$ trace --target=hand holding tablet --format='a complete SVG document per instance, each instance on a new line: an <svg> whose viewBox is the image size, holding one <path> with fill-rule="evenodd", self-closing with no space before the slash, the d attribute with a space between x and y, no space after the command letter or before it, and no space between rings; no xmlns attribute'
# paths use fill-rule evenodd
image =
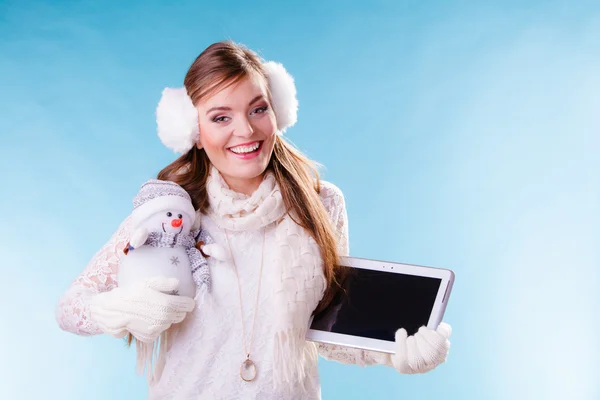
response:
<svg viewBox="0 0 600 400"><path fill-rule="evenodd" d="M450 344L448 340L451 330L449 325L441 322L449 297L454 279L454 274L451 270L341 256L341 266L345 272L342 284L343 289L327 308L312 318L306 339L315 341L389 353L396 369L402 373L415 373L426 372L445 360Z"/></svg>
<svg viewBox="0 0 600 400"><path fill-rule="evenodd" d="M397 330L395 341L396 345L396 352L391 355L392 364L400 373L407 374L425 373L433 369L445 361L450 345L449 339L451 332L451 328L447 323L442 322L435 331L426 327L421 327L415 335L408 337L404 328Z"/></svg>

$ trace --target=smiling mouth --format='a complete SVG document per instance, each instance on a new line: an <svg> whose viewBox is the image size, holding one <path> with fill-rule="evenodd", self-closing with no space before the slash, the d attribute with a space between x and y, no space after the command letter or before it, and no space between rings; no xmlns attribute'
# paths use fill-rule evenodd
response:
<svg viewBox="0 0 600 400"><path fill-rule="evenodd" d="M162 228L164 233L166 233L165 227L165 223L162 223ZM182 222L181 228L179 233L180 235L183 229L183 224Z"/></svg>
<svg viewBox="0 0 600 400"><path fill-rule="evenodd" d="M250 155L256 153L261 150L263 142L261 139L261 141L257 141L230 147L227 150L237 155Z"/></svg>

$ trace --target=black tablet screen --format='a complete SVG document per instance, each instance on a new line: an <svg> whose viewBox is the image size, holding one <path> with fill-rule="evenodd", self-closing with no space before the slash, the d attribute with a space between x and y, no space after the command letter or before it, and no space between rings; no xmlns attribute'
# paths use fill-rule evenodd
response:
<svg viewBox="0 0 600 400"><path fill-rule="evenodd" d="M344 291L340 291L328 307L316 315L311 325L311 329L365 337L390 341L395 341L395 332L400 328L405 328L409 336L416 333L420 327L427 324L441 283L441 279L370 270L358 268L343 267L345 272L345 277L342 284Z"/></svg>

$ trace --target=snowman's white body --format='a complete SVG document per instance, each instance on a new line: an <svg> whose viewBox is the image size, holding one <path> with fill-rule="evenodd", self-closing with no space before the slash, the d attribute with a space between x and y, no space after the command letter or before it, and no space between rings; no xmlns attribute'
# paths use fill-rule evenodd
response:
<svg viewBox="0 0 600 400"><path fill-rule="evenodd" d="M143 246L129 252L122 259L119 265L118 282L119 286L132 284L140 280L147 278L162 276L179 279L179 285L177 290L177 294L190 297L194 297L196 293L196 285L192 278L191 267L186 250L182 247L168 248L170 247L159 247Z"/></svg>
<svg viewBox="0 0 600 400"><path fill-rule="evenodd" d="M189 257L184 247L155 247L147 245L141 245L146 239L148 232L162 232L188 234L193 222L187 214L173 208L155 213L142 222L138 228L133 232L130 240L134 249L128 251L127 255L122 255L119 265L117 280L120 287L129 286L147 278L158 277L176 278L179 282L176 294L190 297L194 297L196 293L196 285L193 279ZM179 226L174 227L171 223L178 223L177 220L181 221ZM134 245L133 240L140 242Z"/></svg>

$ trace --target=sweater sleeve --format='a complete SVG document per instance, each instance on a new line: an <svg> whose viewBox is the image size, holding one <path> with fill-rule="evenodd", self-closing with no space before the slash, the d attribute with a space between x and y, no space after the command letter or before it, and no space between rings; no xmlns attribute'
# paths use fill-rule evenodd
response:
<svg viewBox="0 0 600 400"><path fill-rule="evenodd" d="M349 256L349 252L348 219L344 196L340 189L336 186L328 182L322 182L320 195L334 228L338 245L338 251L340 256ZM344 346L315 342L319 353L323 357L328 360L335 361L345 364L352 364L361 366L383 364L383 365L392 366L390 354L359 349Z"/></svg>
<svg viewBox="0 0 600 400"><path fill-rule="evenodd" d="M131 220L127 217L108 241L92 258L80 275L73 281L68 289L61 297L56 308L55 317L61 329L78 335L88 336L102 333L98 327L90 318L88 303L88 299L98 293L111 290L117 286L117 274L119 262L123 249L129 241Z"/></svg>

